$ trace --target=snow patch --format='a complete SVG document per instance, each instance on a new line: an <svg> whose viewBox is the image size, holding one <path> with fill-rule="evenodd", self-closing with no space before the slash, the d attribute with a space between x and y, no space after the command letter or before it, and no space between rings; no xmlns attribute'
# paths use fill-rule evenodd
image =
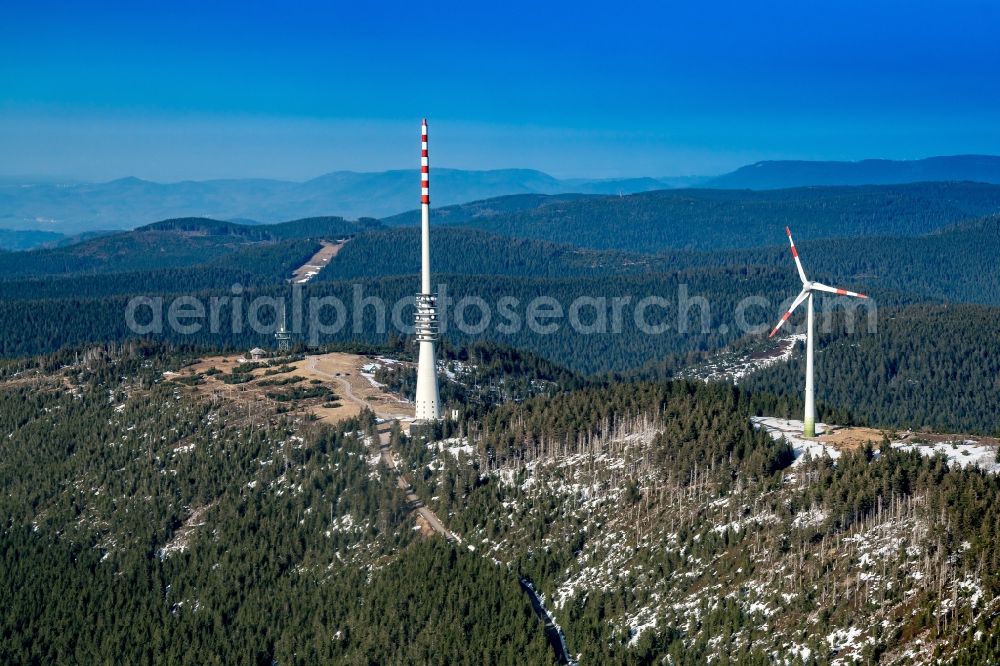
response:
<svg viewBox="0 0 1000 666"><path fill-rule="evenodd" d="M795 459L791 466L797 466L807 457L820 457L827 456L834 460L840 456L840 452L833 447L815 440L804 438L802 434L804 427L803 420L783 419L775 417L752 417L751 420L755 428L763 428L775 440L785 439L793 448ZM816 431L818 435L824 433L829 429L826 424L816 423Z"/></svg>

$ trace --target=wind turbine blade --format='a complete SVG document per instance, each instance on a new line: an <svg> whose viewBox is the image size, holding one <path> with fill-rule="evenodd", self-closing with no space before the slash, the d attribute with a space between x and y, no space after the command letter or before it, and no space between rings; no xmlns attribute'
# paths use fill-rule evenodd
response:
<svg viewBox="0 0 1000 666"><path fill-rule="evenodd" d="M836 294L861 298L868 298L868 296L862 293L850 291L844 289L832 287L819 283L814 282L811 287L814 289L824 291Z"/></svg>
<svg viewBox="0 0 1000 666"><path fill-rule="evenodd" d="M801 280L803 284L808 284L808 280L805 274L796 248L791 233L790 228L786 226L786 231L790 244L792 254Z"/></svg>
<svg viewBox="0 0 1000 666"><path fill-rule="evenodd" d="M808 297L810 292L808 290L804 289L796 298L791 305L786 313L781 318L768 337L773 337L781 327L789 318L796 308Z"/></svg>

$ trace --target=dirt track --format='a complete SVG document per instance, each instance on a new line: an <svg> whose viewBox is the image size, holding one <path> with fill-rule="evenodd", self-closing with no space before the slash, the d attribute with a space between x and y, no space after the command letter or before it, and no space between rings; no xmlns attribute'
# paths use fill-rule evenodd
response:
<svg viewBox="0 0 1000 666"><path fill-rule="evenodd" d="M407 430L409 423L414 417L414 406L399 396L388 392L377 386L361 373L362 367L371 361L368 357L341 353L332 353L319 356L311 356L296 364L296 374L335 383L335 390L341 397L343 406L335 410L326 410L331 418L345 418L358 414L365 406L372 411L380 418L388 420L399 419ZM347 416L340 416L340 410L347 412Z"/></svg>
<svg viewBox="0 0 1000 666"><path fill-rule="evenodd" d="M418 523L426 534L425 527L443 536L448 540L462 542L459 537L447 529L437 515L424 504L416 494L410 482L400 473L397 480L397 486L406 493L406 498L418 517ZM379 447L383 462L391 469L399 473L389 445L390 435L389 431L382 431L380 435Z"/></svg>

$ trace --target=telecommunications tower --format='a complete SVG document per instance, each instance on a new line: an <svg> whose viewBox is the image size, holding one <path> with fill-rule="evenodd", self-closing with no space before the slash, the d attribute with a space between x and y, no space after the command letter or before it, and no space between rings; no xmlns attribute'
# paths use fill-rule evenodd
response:
<svg viewBox="0 0 1000 666"><path fill-rule="evenodd" d="M421 128L421 256L422 263L421 276L421 290L416 296L415 333L419 346L419 350L415 416L417 421L434 421L440 418L439 394L435 364L435 343L438 332L436 297L431 291L429 236L429 171L427 122L424 118Z"/></svg>

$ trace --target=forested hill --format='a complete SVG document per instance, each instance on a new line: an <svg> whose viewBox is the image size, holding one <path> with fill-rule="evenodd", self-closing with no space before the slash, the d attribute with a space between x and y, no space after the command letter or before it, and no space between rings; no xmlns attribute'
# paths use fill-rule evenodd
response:
<svg viewBox="0 0 1000 666"><path fill-rule="evenodd" d="M435 224L462 225L468 221L481 218L485 221L496 215L556 206L568 202L574 202L587 199L598 199L603 197L597 195L577 194L557 194L553 195L535 194L514 194L453 205L434 207L432 215ZM382 219L387 226L414 226L419 224L421 220L419 208Z"/></svg>
<svg viewBox="0 0 1000 666"><path fill-rule="evenodd" d="M661 257L611 250L594 250L567 244L534 239L515 238L462 227L432 226L430 231L432 250L432 270L438 274L500 275L526 277L565 277L575 275L614 275L670 271L674 267ZM407 227L381 230L360 234L342 248L336 257L316 280L334 280L393 275L417 275L420 271L420 232L418 228Z"/></svg>
<svg viewBox="0 0 1000 666"><path fill-rule="evenodd" d="M854 161L764 161L742 167L730 173L710 179L707 184L711 187L761 189L783 188L813 185L863 185L908 183L938 181L964 181L1000 184L1000 157L985 155L956 155L904 161L877 159Z"/></svg>
<svg viewBox="0 0 1000 666"><path fill-rule="evenodd" d="M377 228L382 225L374 218L362 218L357 221L348 221L341 217L331 216L305 218L274 224L249 225L203 218L179 218L164 220L136 228L135 232L158 231L170 231L199 236L232 236L252 241L271 241L310 238L329 238L339 236L346 236L363 231Z"/></svg>
<svg viewBox="0 0 1000 666"><path fill-rule="evenodd" d="M697 249L710 250L764 246L781 243L784 226L791 226L800 237L810 239L880 235L910 236L928 233L955 223L1000 212L1000 185L969 183L920 183L916 184L858 187L812 187L770 191L722 190L666 190L631 195L560 200L552 204L543 199L537 207L453 217L454 223L515 237L532 238L593 248L653 252L675 249ZM416 218L387 218L386 224L414 222ZM487 209L490 202L479 202L480 209ZM451 224L447 215L438 222Z"/></svg>
<svg viewBox="0 0 1000 666"><path fill-rule="evenodd" d="M0 251L13 251L22 250L44 244L57 242L65 237L60 233L41 230L20 230L0 229Z"/></svg>
<svg viewBox="0 0 1000 666"><path fill-rule="evenodd" d="M789 662L827 664L850 657L872 662L908 654L903 663L992 663L1000 652L995 606L1000 595L1000 483L995 476L910 452L868 447L830 459L793 461L793 449L751 426L748 396L732 386L669 382L591 386L502 405L440 425L433 442L391 431L388 442L418 495L462 540L453 544L419 529L396 476L374 454L379 432L370 412L333 427L199 393L198 387L162 378L192 360L167 348L133 344L103 346L66 366L67 356L5 363L0 394L0 538L2 663L136 663L551 664L554 656L517 580L530 578L564 631L571 654L588 664L704 664L721 652L760 665L786 655Z"/></svg>
<svg viewBox="0 0 1000 666"><path fill-rule="evenodd" d="M620 384L505 405L464 427L463 436L431 447L420 441L404 441L406 465L421 497L477 550L515 567L542 591L580 664L844 664L995 663L1000 646L995 604L1000 593L1000 548L995 536L1000 526L1000 483L995 475L973 468L962 469L914 452L864 447L836 459L796 459L787 444L751 427L747 395L732 386L676 383Z"/></svg>
<svg viewBox="0 0 1000 666"><path fill-rule="evenodd" d="M871 236L862 238L809 240L796 233L796 244L809 277L823 282L833 280L840 286L853 287L877 295L886 291L896 291L927 299L1000 305L1000 264L995 260L996 248L1000 246L1000 215L991 216L958 224L924 235L912 237ZM793 267L787 244L769 247L717 252L668 252L648 261L651 265L672 266L678 270L699 267L748 266Z"/></svg>
<svg viewBox="0 0 1000 666"><path fill-rule="evenodd" d="M797 233L797 242L810 277L882 296L888 292L909 294L917 298L1000 305L1000 264L992 258L1000 242L1000 216L991 216L916 237L874 237L810 240ZM435 273L565 278L573 276L660 274L674 274L695 270L712 269L786 271L793 289L795 270L785 241L766 247L714 252L673 250L652 255L618 250L597 250L541 240L514 238L461 227L431 226L432 262ZM415 275L419 273L419 229L407 227L381 230L357 235L316 279L335 280L392 275Z"/></svg>
<svg viewBox="0 0 1000 666"><path fill-rule="evenodd" d="M219 259L250 244L263 244L300 239L323 238L334 239L378 227L378 222L368 219L354 222L335 217L311 218L272 225L244 225L205 218L184 218L162 221L130 231L102 236L64 247L5 254L0 265L0 279L91 273L142 271L190 266Z"/></svg>
<svg viewBox="0 0 1000 666"><path fill-rule="evenodd" d="M488 340L526 350L583 374L620 372L654 364L660 377L669 377L690 365L704 362L723 346L739 342L744 337L736 318L736 306L748 295L768 295L771 307L754 307L746 313L751 323L770 327L780 312L782 299L795 293L798 281L792 266L765 271L758 268L695 270L674 275L581 276L560 279L474 275L438 275L440 283L446 284L451 306L466 297L483 298L493 309L494 323L481 332L461 333L450 314L444 341L458 345ZM873 302L878 308L877 329L867 329L864 308L852 333L837 329L822 335L817 345L818 399L822 413L836 415L837 422L856 421L882 426L923 425L953 431L995 431L997 423L996 352L1000 342L993 334L1000 310L981 306L892 306L891 296L881 291ZM0 356L21 356L94 342L135 338L124 322L128 295L75 296L74 290L98 288L94 277L39 282L31 300L19 300L29 287L21 282L12 292L0 291ZM523 320L527 303L539 295L555 298L565 313L579 297L632 298L632 302L651 293L668 297L667 305L648 314L651 323L668 322L668 330L655 335L638 329L629 310L619 330L577 332L562 318L555 334L536 331L524 326L511 333L497 329L506 322L495 309L501 298L512 297L519 301L513 312ZM179 269L159 275L149 273L125 276L128 286L115 282L107 287L162 287L146 294L172 293L162 285L206 287L200 279L246 281L248 298L256 295L289 296L288 284L275 284L273 277L252 278L220 269L218 275ZM306 297L336 297L346 304L349 318L355 285L366 295L379 295L391 304L412 295L415 283L413 275L309 283ZM249 329L212 331L206 325L195 334L183 335L167 329L150 337L174 342L242 350L274 344L271 335ZM786 397L792 406L801 394L802 366L797 353L790 364L777 366L746 382L749 388ZM351 320L337 331L318 337L320 343L388 344L397 331L379 331L368 308L358 329ZM696 306L689 313L682 333L677 299L683 284L691 296L705 296L711 305L706 329L700 329L701 308ZM821 330L827 308L837 313L836 299L821 297L818 307ZM231 308L224 302L219 313L223 323L232 318ZM231 295L228 285L199 295ZM476 307L465 313L473 327L479 322ZM583 322L593 322L592 311L581 312ZM260 315L266 324L271 313L266 310ZM789 326L801 326L800 315Z"/></svg>
<svg viewBox="0 0 1000 666"><path fill-rule="evenodd" d="M38 276L0 280L0 298L9 301L30 301L34 299L69 299L76 301L84 300L99 305L102 298L115 295L192 294L211 291L225 291L237 283L245 288L282 284L291 276L293 270L308 260L321 246L319 242L309 239L301 239L266 243L256 243L237 246L232 251L196 264L147 269L136 269L114 272L114 267L110 265L109 270ZM95 334L99 335L107 332L95 328ZM130 266L125 261L119 266Z"/></svg>
<svg viewBox="0 0 1000 666"><path fill-rule="evenodd" d="M325 429L292 415L247 414L241 403L200 399L196 389L163 380L163 370L176 369L186 360L140 344L91 349L86 361L46 374L34 360L19 366L23 373L0 389L0 488L0 602L0 664L152 663L187 664L551 663L552 653L514 573L469 550L420 536L396 476L370 458L376 422L370 413Z"/></svg>
<svg viewBox="0 0 1000 666"><path fill-rule="evenodd" d="M669 355L714 350L741 337L734 312L739 301L750 293L779 293L796 278L784 271L735 271L719 269L670 275L621 276L613 280L597 276L556 279L481 275L436 275L437 284L446 284L448 299L482 298L492 310L492 324L480 330L478 310L474 307L463 313L467 323L464 334L456 325L453 306L445 336L457 344L480 340L492 340L529 351L584 374L638 366ZM0 300L0 322L4 322L0 343L0 356L16 356L50 351L65 346L105 340L121 341L136 336L128 328L124 316L129 294L89 298L70 296L24 300ZM667 325L659 334L643 334L631 309L623 315L620 330L616 330L605 311L605 325L596 324L592 332L578 334L567 320L570 306L577 298L604 298L607 306L617 296L633 304L650 294L663 294L668 300L644 314L649 326ZM368 279L318 282L306 285L305 298L335 297L347 306L346 318L353 318L355 293L381 297L388 306L412 297L416 283L411 275ZM267 332L255 333L248 325L236 330L227 326L214 332L207 325L187 336L166 328L155 337L181 343L246 348L273 345L273 337ZM375 308L365 308L358 323L351 321L317 337L317 343L384 343L398 333L394 327L378 326L374 320ZM527 310L536 296L555 299L562 311L556 334L524 325ZM678 296L683 288L693 295L710 295L711 302L706 329L701 328L701 308L692 307L680 333ZM290 286L281 281L243 294L248 299L261 295L290 297ZM508 332L498 305L504 298L516 299L511 316L523 323ZM233 317L230 303L219 303L220 320L227 323ZM580 320L592 325L595 315L591 307L579 313ZM200 296L231 295L229 284ZM759 309L750 315L769 321L772 315ZM270 323L270 308L260 313L264 324ZM176 293L165 285L162 290L148 295ZM402 310L407 321L412 310Z"/></svg>
<svg viewBox="0 0 1000 666"><path fill-rule="evenodd" d="M924 427L943 432L971 432L1000 435L1000 380L1000 332L995 323L1000 320L1000 309L971 306L913 306L881 313L874 331L861 326L849 332L839 324L819 332L816 345L817 401L842 415L846 410L857 423L887 428ZM742 381L740 385L752 391L791 396L800 395L804 370L804 355L798 352L789 363L776 364Z"/></svg>

